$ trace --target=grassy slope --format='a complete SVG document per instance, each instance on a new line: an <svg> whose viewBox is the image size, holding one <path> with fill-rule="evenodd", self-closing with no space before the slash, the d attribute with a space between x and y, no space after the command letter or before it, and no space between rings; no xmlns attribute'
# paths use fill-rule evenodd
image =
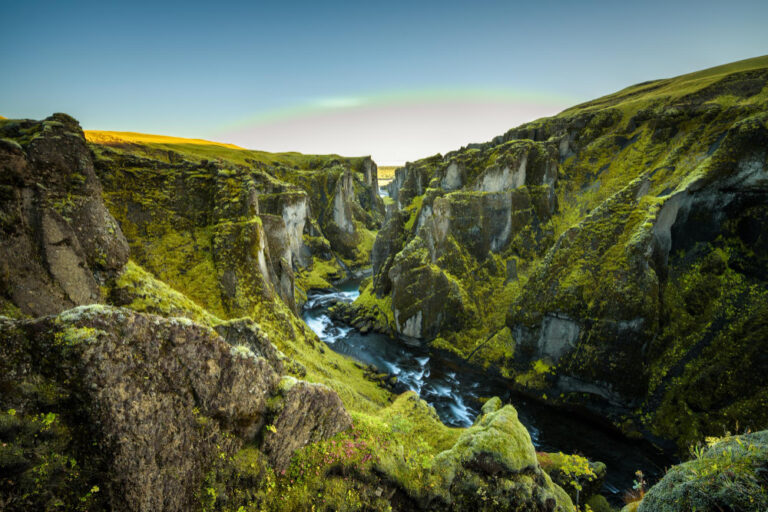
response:
<svg viewBox="0 0 768 512"><path fill-rule="evenodd" d="M631 179L640 174L655 161L660 163L674 151L659 151L657 142L644 140L641 148L631 147L619 153L608 152L596 145L586 148L590 162L579 164L573 160L565 162L561 173L567 178L571 190L564 194L562 188L558 191L559 199L566 199L566 204L561 203L560 218L556 220L556 236L581 220L585 211L589 211L626 186ZM623 117L615 122L612 131L618 132L622 126L641 110L672 105L686 97L701 91L732 74L768 68L768 55L711 68L673 78L652 81L634 85L612 94L569 108L552 118L543 118L515 129L535 129L558 120L568 121L586 113L599 113L608 109L616 109ZM768 91L764 91L744 101L724 93L709 101L727 107L737 103L741 106L764 105L768 102ZM608 168L600 174L600 188L595 191L582 189L595 180L594 173L584 172L586 168L595 172L606 164L610 164ZM678 149L692 152L697 148L689 146L692 141L678 138L666 142ZM655 179L653 192L661 192L668 184ZM696 162L690 162L680 173L689 173ZM654 160L642 159L645 155L651 156Z"/></svg>
<svg viewBox="0 0 768 512"><path fill-rule="evenodd" d="M567 117L575 113L592 111L608 107L614 107L619 109L625 114L632 114L658 100L673 101L701 90L732 74L761 69L768 67L768 55L766 55L726 64L667 79L654 80L631 86L612 94L568 108L555 117Z"/></svg>
<svg viewBox="0 0 768 512"><path fill-rule="evenodd" d="M510 141L529 138L556 143L564 132L574 135L575 154L561 162L556 187L558 210L542 229L545 235L535 257L520 259L518 253L502 253L502 260L517 256L519 281L505 285L503 273L493 272L494 264L466 259L462 273L453 275L476 301L480 320L456 332L443 332L432 343L485 365L492 363L526 387L543 384L552 369L535 360L528 368L514 368L510 358L516 347L505 332L505 313L514 305L523 310L538 302L544 311L564 311L577 318L599 319L609 314L613 305L633 300L638 291L615 286L632 273L631 250L648 231L665 201L697 178L716 175L729 165L724 156L729 150L714 152L727 131L752 118L758 127L768 125L768 89L763 78L768 67L767 55L676 77L639 84L610 95L567 109L553 118L540 119L514 129L487 144L463 148L439 160L427 159L413 163L427 172L425 183L451 158L463 159L481 169L491 161L495 152ZM650 366L651 383L660 381L713 322L703 312L724 312L732 322L738 319L731 305L737 296L758 310L767 298L729 267L726 273L707 284L706 307L687 313L684 302L670 295L666 304L672 317L695 331L681 338L669 329L663 336L671 346ZM714 427L691 411L683 411L689 418L674 418L672 411L679 396L665 410L668 417L661 422L671 425L658 431L666 437L696 438ZM567 362L569 372L592 368L595 360L605 360L605 372L618 371L610 355L583 349L578 358ZM566 231L580 238L566 251L547 256L547 250ZM672 287L693 295L690 274L672 275ZM725 413L724 425L761 402L759 398L749 406L739 403ZM683 375L669 384L693 386L696 364L688 364ZM364 293L365 305L386 308L389 302ZM746 258L736 246L719 248L734 261ZM755 76L751 92L744 94L737 78ZM562 291L545 297L562 302L541 303L539 289ZM635 203L633 190L639 190L643 180L650 186ZM639 305L640 310L655 307L648 303ZM718 338L712 347L726 343ZM417 207L421 197L409 202ZM738 127L732 136L737 145ZM437 192L428 188L425 197Z"/></svg>
<svg viewBox="0 0 768 512"><path fill-rule="evenodd" d="M249 165L250 161L272 164L297 165L302 167L306 166L314 159L343 159L337 155L306 155L298 152L276 153L246 149L235 145L198 139L192 139L128 132L121 132L86 130L85 135L87 140L92 143L108 147L116 151L154 158L170 151L178 153L188 160L197 162L204 160L226 162L238 165Z"/></svg>

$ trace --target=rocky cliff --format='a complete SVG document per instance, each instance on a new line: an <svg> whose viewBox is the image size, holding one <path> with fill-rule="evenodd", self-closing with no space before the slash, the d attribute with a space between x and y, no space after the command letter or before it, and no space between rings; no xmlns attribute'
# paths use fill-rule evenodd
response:
<svg viewBox="0 0 768 512"><path fill-rule="evenodd" d="M117 223L105 207L101 197L102 190L80 128L75 120L63 114L56 114L42 123L33 121L3 122L0 126L0 185L2 192L0 207L0 284L2 291L0 302L5 313L38 316L54 313L69 307L102 301L103 296L100 286L123 267L128 258L128 244Z"/></svg>
<svg viewBox="0 0 768 512"><path fill-rule="evenodd" d="M355 305L337 310L337 315L350 321L426 341L511 378L518 387L554 403L579 404L608 417L627 431L678 441L681 448L704 435L721 433L737 425L766 426L768 314L768 240L762 227L768 213L768 62L765 56L675 78L644 83L514 129L486 144L474 144L455 152L411 163L398 170L389 191L398 208L379 233L373 249L374 276Z"/></svg>
<svg viewBox="0 0 768 512"><path fill-rule="evenodd" d="M283 322L272 321L252 310L251 319L221 319L128 259L132 245L136 256L136 233L162 238L171 206L144 199L154 210L132 203L125 205L137 219L154 218L158 224L117 222L104 204L110 193L94 171L92 155L77 121L58 113L42 122L9 120L0 124L2 180L3 315L1 319L0 436L0 503L4 510L52 509L185 510L201 508L210 476L231 466L230 460L243 450L255 450L263 464L280 470L302 446L324 440L350 427L352 421L337 393L324 385L294 380L290 390L279 384L285 371L312 378L313 370L276 349L262 325L297 356L292 344L314 346L303 331L291 331L300 321L283 312ZM192 217L172 220L190 221L219 214L228 219L218 223L211 245L199 244L216 255L221 273L212 275L226 283L227 276L261 277L256 301L261 308L288 309L278 294L294 291L281 286L260 217L248 220L214 187L182 187L173 205ZM190 276L191 281L209 279L193 261L194 251L177 245L166 268ZM290 256L291 219L275 223L285 237L279 247ZM149 179L141 194L161 193ZM342 367L319 354L319 365ZM213 293L204 304L219 304L222 299ZM236 309L214 309L217 313L232 314ZM124 179L125 193L136 189ZM128 307L120 308L103 305L110 302ZM346 391L347 400L360 390ZM118 216L125 211L112 207ZM325 378L333 381L333 370Z"/></svg>
<svg viewBox="0 0 768 512"><path fill-rule="evenodd" d="M503 501L514 510L573 510L569 497L540 468L528 435L510 406L494 412L464 434L441 424L434 410L411 393L396 398L363 376L363 368L325 348L295 314L295 273L308 275L320 260L335 272L355 269L366 260L381 208L375 189L376 167L370 159L342 161L275 155L270 167L257 160L234 165L244 149L216 148L230 159L195 161L195 152L213 153L201 141L191 145L184 157L146 145L92 144L90 150L76 120L59 113L43 121L10 120L0 123L4 267L0 324L0 507L4 510L291 510L487 508ZM491 500L472 491L478 478L492 486ZM305 168L287 168L280 158L294 162L309 159ZM425 475L441 487L432 490L419 480ZM513 452L502 447L509 441L517 446Z"/></svg>
<svg viewBox="0 0 768 512"><path fill-rule="evenodd" d="M192 140L109 132L87 132L98 173L104 185L107 205L115 213L131 245L133 257L148 270L210 309L225 316L248 314L261 300L279 297L294 312L308 289L324 285L368 264L373 239L384 215L376 184L376 164L369 158L348 159L336 156L308 156L296 154L272 154Z"/></svg>

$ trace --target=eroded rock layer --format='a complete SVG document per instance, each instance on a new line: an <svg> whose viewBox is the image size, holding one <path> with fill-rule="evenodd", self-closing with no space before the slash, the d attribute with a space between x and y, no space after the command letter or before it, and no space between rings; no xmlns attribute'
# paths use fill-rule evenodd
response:
<svg viewBox="0 0 768 512"><path fill-rule="evenodd" d="M373 249L374 276L354 306L337 308L336 315L356 324L424 340L515 380L517 386L552 402L584 405L633 433L674 440L682 447L706 434L719 434L739 424L760 427L767 423L768 361L764 355L768 346L768 239L762 227L768 215L768 60L758 58L671 79L641 84L511 130L490 142L411 163L398 170L389 191L396 209L380 232Z"/></svg>

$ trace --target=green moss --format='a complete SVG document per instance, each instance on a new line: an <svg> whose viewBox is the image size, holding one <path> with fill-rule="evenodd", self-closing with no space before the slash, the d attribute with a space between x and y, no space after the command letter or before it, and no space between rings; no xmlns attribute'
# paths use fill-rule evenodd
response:
<svg viewBox="0 0 768 512"><path fill-rule="evenodd" d="M11 301L4 298L0 298L0 316L4 316L12 318L22 318L25 316L19 308Z"/></svg>
<svg viewBox="0 0 768 512"><path fill-rule="evenodd" d="M98 337L107 334L106 332L96 329L88 327L68 327L57 333L55 337L56 344L68 348L73 348L85 344L90 344L98 341Z"/></svg>
<svg viewBox="0 0 768 512"><path fill-rule="evenodd" d="M612 507L610 505L604 496L598 494L593 496L587 500L586 504L592 512L615 512L615 509Z"/></svg>
<svg viewBox="0 0 768 512"><path fill-rule="evenodd" d="M94 448L98 440L74 435L73 432L81 432L85 417L78 407L73 407L68 391L55 382L28 367L27 356L20 355L30 350L29 346L21 346L22 339L5 330L3 346L0 350L0 454L0 489L4 510L11 512L30 510L92 510L106 507L106 498L98 491L105 483L102 475L101 456ZM73 329L60 338L61 342L78 344L87 341L94 333L79 329Z"/></svg>
<svg viewBox="0 0 768 512"><path fill-rule="evenodd" d="M410 212L409 217L405 224L405 231L411 231L421 210L423 198L425 196L416 196L412 202L405 209Z"/></svg>
<svg viewBox="0 0 768 512"><path fill-rule="evenodd" d="M371 320L374 325L378 326L379 329L385 331L390 330L394 331L395 327L395 322L391 304L392 298L388 295L380 299L373 290L373 283L367 283L369 284L361 289L359 297L355 300L354 305L365 319Z"/></svg>
<svg viewBox="0 0 768 512"><path fill-rule="evenodd" d="M325 260L314 256L309 267L300 271L297 276L297 284L306 291L314 289L329 289L334 285L331 283L344 277L344 271L335 259Z"/></svg>
<svg viewBox="0 0 768 512"><path fill-rule="evenodd" d="M467 463L473 458L482 455L487 455L507 471L514 473L537 467L538 461L527 431L519 422L516 411L510 404L496 411L481 416L472 427L463 432L451 450L441 455L437 470L438 472L445 471L442 476L449 480L453 478L449 468L454 462Z"/></svg>
<svg viewBox="0 0 768 512"><path fill-rule="evenodd" d="M553 481L562 487L576 504L583 503L594 494L596 495L605 476L606 468L603 463L593 463L581 455L566 455L561 452L553 453L537 452L537 457L542 469L549 474Z"/></svg>
<svg viewBox="0 0 768 512"><path fill-rule="evenodd" d="M549 360L539 359L532 362L528 370L517 374L515 377L515 382L524 387L534 389L546 389L548 382L547 380L548 376L555 374L555 367Z"/></svg>
<svg viewBox="0 0 768 512"><path fill-rule="evenodd" d="M768 457L768 432L763 431L752 434L709 440L708 446L695 449L693 459L670 469L661 481L650 489L639 506L638 512L669 512L681 510L738 510L747 512L767 510L768 506L768 486L764 474Z"/></svg>
<svg viewBox="0 0 768 512"><path fill-rule="evenodd" d="M653 348L657 350L650 368L650 387L659 404L649 401L647 406L650 411L643 419L657 434L676 439L681 449L707 436L717 435L737 429L740 422L748 419L756 425L768 421L765 411L768 404L765 375L760 366L758 353L761 342L768 334L768 293L765 288L730 267L729 258L739 260L744 257L741 247L731 241L722 248L707 247L697 263L673 277L664 295L669 314L675 321L667 324Z"/></svg>
<svg viewBox="0 0 768 512"><path fill-rule="evenodd" d="M121 298L123 302L130 300L125 306L136 311L150 313L168 317L175 317L182 316L211 327L220 324L222 321L181 293L173 289L165 283L157 279L133 261L129 260L110 291L111 296Z"/></svg>

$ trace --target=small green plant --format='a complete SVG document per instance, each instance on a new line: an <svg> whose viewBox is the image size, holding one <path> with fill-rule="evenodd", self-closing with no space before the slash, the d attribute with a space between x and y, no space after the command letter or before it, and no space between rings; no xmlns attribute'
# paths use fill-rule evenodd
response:
<svg viewBox="0 0 768 512"><path fill-rule="evenodd" d="M643 471L639 470L635 474L636 478L633 482L633 489L626 491L623 497L624 501L627 505L642 501L645 495L647 488L647 484Z"/></svg>

